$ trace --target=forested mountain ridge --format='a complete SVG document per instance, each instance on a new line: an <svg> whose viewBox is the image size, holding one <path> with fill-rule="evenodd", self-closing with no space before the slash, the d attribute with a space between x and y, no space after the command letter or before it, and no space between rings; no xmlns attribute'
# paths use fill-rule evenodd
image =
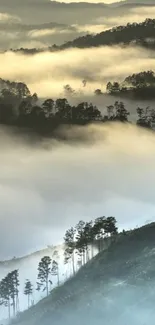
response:
<svg viewBox="0 0 155 325"><path fill-rule="evenodd" d="M121 44L128 45L134 42L135 42L135 44L147 47L151 47L154 48L155 44L155 19L148 19L141 23L134 23L130 24L129 22L126 26L118 26L98 34L92 35L87 35L76 39L71 42L68 42L59 47L61 49L69 48L70 47L85 48L102 46L104 45L108 45L108 46ZM151 43L150 41L151 38Z"/></svg>
<svg viewBox="0 0 155 325"><path fill-rule="evenodd" d="M107 46L122 45L120 46L136 45L151 49L155 49L155 19L151 19L147 18L146 20L141 23L129 23L125 26L118 26L96 34L88 34L84 36L76 38L72 41L67 42L59 46L55 44L49 47L40 49L33 48L31 49L19 48L21 49L11 49L11 51L16 52L21 52L25 54L33 54L44 51L52 51L50 52L62 50L69 48L86 48L103 46Z"/></svg>

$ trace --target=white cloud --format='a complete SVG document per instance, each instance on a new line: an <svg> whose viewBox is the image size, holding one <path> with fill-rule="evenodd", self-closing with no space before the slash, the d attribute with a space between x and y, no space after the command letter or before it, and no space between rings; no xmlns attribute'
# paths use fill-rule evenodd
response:
<svg viewBox="0 0 155 325"><path fill-rule="evenodd" d="M150 51L139 48L135 48L129 47L125 49L118 47L99 47L101 48L81 49L71 49L64 51L52 53L48 53L48 52L30 56L22 55L11 53L0 54L0 64L1 78L15 80L24 81L30 88L32 92L37 92L40 97L59 96L63 93L63 86L66 84L70 84L73 88L77 90L79 89L89 95L93 93L96 88L102 88L104 91L106 83L110 80L123 80L127 75L145 70L151 69L155 70L155 66L154 53ZM87 87L83 89L82 81L84 79L88 80Z"/></svg>
<svg viewBox="0 0 155 325"><path fill-rule="evenodd" d="M114 215L118 220L120 227L131 227L142 224L148 219L152 220L155 215L154 195L155 187L154 167L155 161L155 135L133 126L123 126L118 124L114 126L91 126L84 128L74 128L70 131L72 135L79 133L84 135L93 142L84 142L78 145L53 141L45 141L41 144L35 144L31 145L26 141L18 139L6 130L1 129L0 146L1 153L0 168L0 221L1 225L0 232L0 240L3 246L1 257L16 256L29 252L45 244L61 242L65 230L82 218L86 220L102 215Z"/></svg>

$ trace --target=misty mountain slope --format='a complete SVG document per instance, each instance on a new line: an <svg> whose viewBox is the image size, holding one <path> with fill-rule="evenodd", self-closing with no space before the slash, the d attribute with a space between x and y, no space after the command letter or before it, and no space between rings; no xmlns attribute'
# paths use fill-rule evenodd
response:
<svg viewBox="0 0 155 325"><path fill-rule="evenodd" d="M129 324L138 325L144 325L146 322L153 325L155 313L154 306L155 292L154 288L155 284L155 223L140 228L125 234L118 235L107 250L99 254L78 272L76 276L57 289L54 290L52 294L27 311L20 315L14 323L24 325L36 325L65 324L69 325L74 324L76 325L81 324L103 324L103 319L105 325L109 324L114 325L125 325Z"/></svg>
<svg viewBox="0 0 155 325"><path fill-rule="evenodd" d="M34 287L34 291L32 297L32 301L33 299L35 303L46 296L46 293L41 291L35 291L38 271L37 270L38 264L43 256L50 256L52 260L58 261L59 269L59 278L60 284L62 283L72 276L72 263L64 264L64 255L65 245L61 245L55 246L51 245L44 249L35 252L26 256L21 257L17 258L14 257L13 259L9 260L0 261L0 280L5 277L7 273L17 269L19 270L20 287L19 288L20 311L27 309L27 297L23 294L24 290L25 281L28 277L32 283ZM0 322L3 317L7 317L7 308L0 306ZM51 276L52 283L51 290L57 286L57 276ZM98 251L97 244L94 243L94 256ZM75 268L77 271L79 268L78 263L76 263ZM77 262L77 255L74 261ZM91 256L91 252L90 253Z"/></svg>
<svg viewBox="0 0 155 325"><path fill-rule="evenodd" d="M153 19L147 19L141 23L137 23L129 24L129 23L125 26L118 26L114 28L110 29L94 35L88 34L85 36L80 37L70 42L68 42L59 47L60 49L64 49L72 47L83 48L96 47L106 45L119 45L117 44L128 45L133 43L140 45L149 47L150 45L150 38L151 40L151 44L153 43L154 44L155 37L154 32L155 24L155 20Z"/></svg>

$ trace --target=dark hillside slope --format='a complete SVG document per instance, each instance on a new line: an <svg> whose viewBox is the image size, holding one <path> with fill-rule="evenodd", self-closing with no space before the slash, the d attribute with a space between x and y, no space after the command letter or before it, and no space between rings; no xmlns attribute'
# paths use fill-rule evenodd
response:
<svg viewBox="0 0 155 325"><path fill-rule="evenodd" d="M151 48L151 47L154 48L155 34L155 19L146 19L144 22L140 23L135 23L131 24L129 23L125 26L118 26L113 28L94 35L88 35L77 38L58 47L60 49L64 49L72 47L83 48L95 47L107 45L117 45L119 44L128 45L134 42L135 44ZM152 39L152 42L148 41L148 39Z"/></svg>
<svg viewBox="0 0 155 325"><path fill-rule="evenodd" d="M98 255L84 267L80 270L76 276L57 289L55 289L51 295L26 312L22 313L16 324L25 325L82 325L86 324L95 325L146 325L155 325L155 229L155 223L153 223L122 235L118 235L107 250Z"/></svg>

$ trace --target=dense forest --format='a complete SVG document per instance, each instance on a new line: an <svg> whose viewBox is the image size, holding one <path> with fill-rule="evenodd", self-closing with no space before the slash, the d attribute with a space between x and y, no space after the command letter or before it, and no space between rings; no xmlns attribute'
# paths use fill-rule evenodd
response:
<svg viewBox="0 0 155 325"><path fill-rule="evenodd" d="M130 113L127 109L122 101L116 101L111 105L107 107L102 106L106 114L102 115L100 110L96 106L91 103L86 102L82 102L75 106L71 105L66 98L59 98L55 100L48 98L40 105L38 103L38 98L37 94L31 94L29 88L23 83L6 81L0 78L0 124L11 126L15 126L19 128L25 128L30 129L42 135L52 136L57 128L61 125L67 124L70 125L86 125L90 123L97 122L101 123L118 121L123 122L130 123L129 118ZM112 94L118 94L133 90L143 94L148 91L153 92L155 78L153 72L150 71L131 76L125 79L128 84L133 86L129 90L125 90L119 84L115 83L114 84L108 83L107 88L108 92ZM155 110L148 107L145 109L139 107L136 109L137 113L137 124L143 126L151 128L155 118ZM70 91L71 87L68 85L64 87Z"/></svg>
<svg viewBox="0 0 155 325"><path fill-rule="evenodd" d="M136 99L140 99L144 100L153 99L155 98L155 75L153 71L149 70L150 71L145 71L135 74L133 74L127 77L121 82L120 83L116 81L114 82L108 82L106 88L107 93L111 95ZM100 89L96 89L98 90L95 90L95 94L99 95L103 93Z"/></svg>
<svg viewBox="0 0 155 325"><path fill-rule="evenodd" d="M72 261L72 275L74 276L77 269L75 259L75 253L78 258L77 260L78 268L86 264L89 260L89 259L94 257L93 249L96 244L98 247L98 252L102 251L103 247L103 239L108 237L115 238L118 232L117 230L116 221L115 217L97 217L94 221L86 222L80 220L77 225L67 230L64 237L64 242L65 246L64 253L64 263L66 264ZM34 303L33 296L34 290L45 292L47 297L51 292L53 283L52 279L55 277L57 278L57 286L61 285L60 284L60 275L59 264L56 260L56 257L58 257L58 253L56 250L54 253L55 259L53 259L49 256L43 256L40 261L38 265L37 272L37 278L36 287L35 289L30 279L25 279L25 284L23 289L23 293L27 298L27 305L29 309ZM15 269L7 274L0 282L0 306L5 306L8 310L8 318L18 315L20 308L19 293L20 289L19 270ZM91 254L88 253L91 249ZM122 233L125 234L125 231Z"/></svg>
<svg viewBox="0 0 155 325"><path fill-rule="evenodd" d="M84 36L76 38L72 41L67 42L59 46L55 44L50 47L43 49L35 49L37 48L27 49L23 48L17 49L11 49L11 51L16 52L22 52L25 54L34 54L47 50L52 52L54 51L63 50L69 48L86 48L104 46L120 45L125 46L132 45L136 45L155 50L155 36L154 32L155 28L155 19L151 19L147 18L146 20L141 23L129 23L125 26L120 26L114 27L110 29L97 34L88 34Z"/></svg>

